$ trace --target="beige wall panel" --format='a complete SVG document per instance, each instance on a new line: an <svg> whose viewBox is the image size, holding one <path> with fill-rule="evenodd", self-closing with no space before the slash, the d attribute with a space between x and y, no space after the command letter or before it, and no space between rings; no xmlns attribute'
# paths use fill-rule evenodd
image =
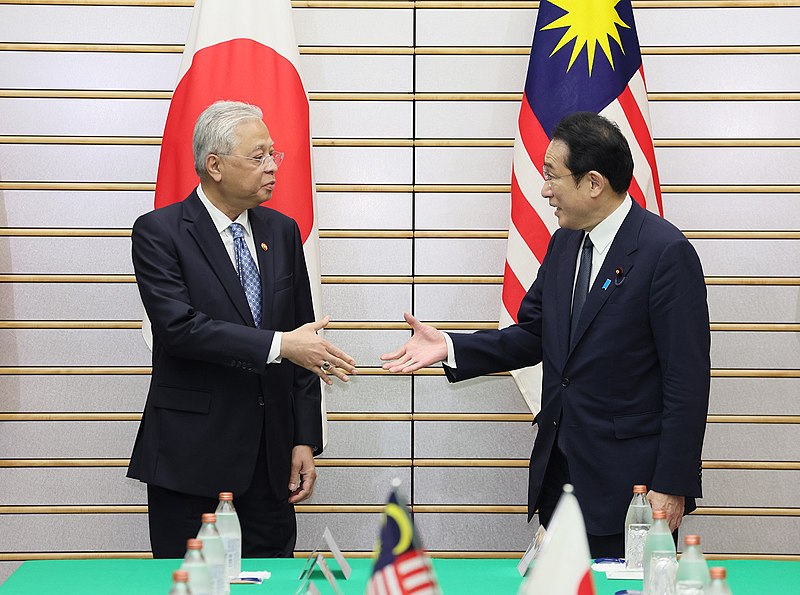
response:
<svg viewBox="0 0 800 595"><path fill-rule="evenodd" d="M107 53L0 51L0 72L4 73L4 87L27 89L89 89L122 90L170 90L174 88L181 58L181 54Z"/></svg>
<svg viewBox="0 0 800 595"><path fill-rule="evenodd" d="M82 6L12 6L0 6L0 38L9 42L35 42L137 44L181 44L185 42L191 19L191 7Z"/></svg>
<svg viewBox="0 0 800 595"><path fill-rule="evenodd" d="M526 459L530 457L535 431L530 422L440 422L416 421L414 427L414 456L420 458L507 458Z"/></svg>
<svg viewBox="0 0 800 595"><path fill-rule="evenodd" d="M800 424L711 423L707 425L703 451L703 460L746 461L800 461Z"/></svg>
<svg viewBox="0 0 800 595"><path fill-rule="evenodd" d="M139 422L135 421L114 422L102 421L1 421L0 425L0 458L128 458L131 452Z"/></svg>
<svg viewBox="0 0 800 595"><path fill-rule="evenodd" d="M42 505L46 506L69 505L145 505L147 501L146 484L125 477L127 469L123 467L89 468L44 468L0 468L0 501L5 505ZM54 516L54 521L61 517Z"/></svg>
<svg viewBox="0 0 800 595"><path fill-rule="evenodd" d="M528 475L528 468L431 468L419 467L414 469L414 500L416 504L431 505L456 504L527 505Z"/></svg>
<svg viewBox="0 0 800 595"><path fill-rule="evenodd" d="M795 323L800 319L800 286L720 286L712 285L707 287L710 315L713 322Z"/></svg>
<svg viewBox="0 0 800 595"><path fill-rule="evenodd" d="M795 193L777 194L754 193L748 194L694 194L671 193L663 195L665 217L682 230L773 230L780 231L800 229L800 195Z"/></svg>
<svg viewBox="0 0 800 595"><path fill-rule="evenodd" d="M320 458L409 458L411 454L411 422L401 421L330 421L328 425L328 444Z"/></svg>
<svg viewBox="0 0 800 595"><path fill-rule="evenodd" d="M691 240L699 255L706 276L800 276L800 240L758 240L754 241L734 240L701 240Z"/></svg>
<svg viewBox="0 0 800 595"><path fill-rule="evenodd" d="M151 355L138 329L26 329L21 330L9 329L0 329L0 366L148 366L151 361Z"/></svg>
<svg viewBox="0 0 800 595"><path fill-rule="evenodd" d="M330 315L334 321L355 320L368 320L372 321L397 320L403 312L411 310L411 285L373 285L361 284L357 285L333 284L322 285L323 308L318 314L318 318L324 315Z"/></svg>
<svg viewBox="0 0 800 595"><path fill-rule="evenodd" d="M733 92L794 91L800 87L800 54L783 54L769 55L747 54L745 55L644 55L643 61L649 92Z"/></svg>
<svg viewBox="0 0 800 595"><path fill-rule="evenodd" d="M161 137L169 106L169 99L92 99L70 98L35 98L0 98L0 134L23 135L139 136Z"/></svg>
<svg viewBox="0 0 800 595"><path fill-rule="evenodd" d="M447 413L526 413L530 412L513 379L509 376L485 376L457 383L449 383L442 377L414 376L414 407L416 412Z"/></svg>
<svg viewBox="0 0 800 595"><path fill-rule="evenodd" d="M486 321L493 322L498 320L500 309L502 286L498 284L490 285L457 285L419 284L414 287L415 316L423 320L434 321Z"/></svg>
<svg viewBox="0 0 800 595"><path fill-rule="evenodd" d="M529 59L528 55L507 55L503 56L481 55L466 56L430 55L418 55L416 62L416 91L424 93L467 92L471 93L486 92L507 92L520 93L524 84Z"/></svg>
<svg viewBox="0 0 800 595"><path fill-rule="evenodd" d="M307 92L412 92L413 88L413 56L407 55L301 55L300 66Z"/></svg>
<svg viewBox="0 0 800 595"><path fill-rule="evenodd" d="M319 228L324 229L411 229L413 225L412 218L414 203L411 193L368 193L346 192L316 192Z"/></svg>
<svg viewBox="0 0 800 595"><path fill-rule="evenodd" d="M402 330L327 330L326 338L348 353L356 360L358 366L365 367L379 367L383 362L379 359L382 354L394 351L410 338L410 331ZM402 313L398 312L397 318L401 319Z"/></svg>
<svg viewBox="0 0 800 595"><path fill-rule="evenodd" d="M506 239L417 239L415 245L415 273L421 275L501 275L506 253Z"/></svg>
<svg viewBox="0 0 800 595"><path fill-rule="evenodd" d="M717 8L637 8L633 12L641 45L673 46L690 45L716 46L721 45L792 45L797 43L796 26L800 21L800 8L788 7L754 7L721 9Z"/></svg>
<svg viewBox="0 0 800 595"><path fill-rule="evenodd" d="M711 356L714 367L723 368L733 368L796 369L800 363L800 334L793 332L735 332L721 331L712 333L712 341Z"/></svg>
<svg viewBox="0 0 800 595"><path fill-rule="evenodd" d="M412 380L410 376L378 376L354 375L348 383L338 383L326 390L326 402L328 411L332 413L363 412L379 412L406 413L412 411Z"/></svg>
<svg viewBox="0 0 800 595"><path fill-rule="evenodd" d="M325 549L325 543L322 537L326 527L329 528L337 544L344 551L372 551L378 537L381 524L379 512L374 513L302 513L297 515L298 532L296 550L303 551L310 551L320 548ZM389 486L387 483L387 495Z"/></svg>
<svg viewBox="0 0 800 595"><path fill-rule="evenodd" d="M516 128L520 105L518 101L418 101L416 105L415 122L415 130L418 138L515 138Z"/></svg>
<svg viewBox="0 0 800 595"><path fill-rule="evenodd" d="M299 46L310 45L383 46L412 46L414 42L414 14L412 9L336 9L298 8L293 10L293 17L297 40Z"/></svg>
<svg viewBox="0 0 800 595"><path fill-rule="evenodd" d="M800 407L800 378L718 378L711 379L711 387L709 413L715 414L768 415L796 415Z"/></svg>
<svg viewBox="0 0 800 595"><path fill-rule="evenodd" d="M310 102L311 133L316 138L409 138L413 136L414 104L410 101L327 101L319 100Z"/></svg>
<svg viewBox="0 0 800 595"><path fill-rule="evenodd" d="M128 551L150 551L146 514L65 514L56 516L44 514L29 514L27 515L3 515L4 530L0 532L0 551L17 552L51 552Z"/></svg>
<svg viewBox="0 0 800 595"><path fill-rule="evenodd" d="M730 517L691 515L686 517L682 525L681 534L698 534L702 536L702 550L707 553L787 554L795 554L797 550L797 537L800 533L800 517L763 517Z"/></svg>
<svg viewBox="0 0 800 595"><path fill-rule="evenodd" d="M155 182L159 155L159 146L111 145L107 146L91 145L22 145L0 144L0 180L5 181L84 182Z"/></svg>
<svg viewBox="0 0 800 595"><path fill-rule="evenodd" d="M136 285L132 283L1 283L0 288L0 320L141 320L143 310ZM11 271L6 258L0 262L3 266L3 272ZM9 246L0 239L0 251Z"/></svg>
<svg viewBox="0 0 800 595"><path fill-rule="evenodd" d="M406 500L410 502L411 468L353 467L338 468L334 467L319 467L318 472L318 478L314 486L314 493L306 503L310 504L353 505L383 505L387 499L394 478L401 480L400 493ZM301 516L299 520L303 521L305 517Z"/></svg>
<svg viewBox="0 0 800 595"><path fill-rule="evenodd" d="M96 237L92 238L70 237L11 237L6 239L11 261L2 264L11 266L11 270L4 270L0 272L43 274L51 273L56 274L133 274L133 268L130 255L130 239L125 237Z"/></svg>
<svg viewBox="0 0 800 595"><path fill-rule="evenodd" d="M356 238L322 238L320 242L320 248L321 270L323 275L410 275L412 270L411 263L412 240L404 239L380 238L376 239Z"/></svg>
<svg viewBox="0 0 800 595"><path fill-rule="evenodd" d="M150 381L150 375L23 375L17 376L0 376L0 412L18 413L23 412L125 412L140 413L143 409Z"/></svg>
<svg viewBox="0 0 800 595"><path fill-rule="evenodd" d="M652 131L655 138L796 138L800 135L800 120L797 116L797 104L789 101L654 101L649 103Z"/></svg>
<svg viewBox="0 0 800 595"><path fill-rule="evenodd" d="M314 177L317 184L413 184L413 149L409 147L315 147L313 151Z"/></svg>
<svg viewBox="0 0 800 595"><path fill-rule="evenodd" d="M796 184L799 178L797 164L800 160L800 147L792 148L749 147L745 148L681 148L661 147L656 149L660 177L663 184Z"/></svg>
<svg viewBox="0 0 800 595"><path fill-rule="evenodd" d="M468 514L446 513L416 513L414 517L415 526L423 541L424 546L431 551L448 550L524 551L530 543L538 527L538 516L529 525L525 514ZM508 565L512 569L516 566L517 560L508 560Z"/></svg>
<svg viewBox="0 0 800 595"><path fill-rule="evenodd" d="M153 192L143 191L120 192L90 191L20 190L0 190L0 225L11 227L129 228L139 215L153 209Z"/></svg>
<svg viewBox="0 0 800 595"><path fill-rule="evenodd" d="M417 9L416 42L418 46L530 46L537 14L537 10L527 8L521 9Z"/></svg>
<svg viewBox="0 0 800 595"><path fill-rule="evenodd" d="M416 193L414 215L416 229L427 229L508 230L510 214L510 193Z"/></svg>
<svg viewBox="0 0 800 595"><path fill-rule="evenodd" d="M800 489L800 473L796 470L724 469L703 469L703 498L698 501L698 506L735 507L797 507L797 494Z"/></svg>
<svg viewBox="0 0 800 595"><path fill-rule="evenodd" d="M464 147L446 148L420 147L415 150L415 178L417 183L424 184L510 184L511 170L513 152L512 148Z"/></svg>

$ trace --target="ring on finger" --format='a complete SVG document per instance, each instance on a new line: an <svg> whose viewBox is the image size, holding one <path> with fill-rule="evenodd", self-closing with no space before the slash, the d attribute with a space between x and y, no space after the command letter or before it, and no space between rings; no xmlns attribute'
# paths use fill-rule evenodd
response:
<svg viewBox="0 0 800 595"><path fill-rule="evenodd" d="M323 362L320 367L322 371L327 375L333 366L329 361L323 361Z"/></svg>

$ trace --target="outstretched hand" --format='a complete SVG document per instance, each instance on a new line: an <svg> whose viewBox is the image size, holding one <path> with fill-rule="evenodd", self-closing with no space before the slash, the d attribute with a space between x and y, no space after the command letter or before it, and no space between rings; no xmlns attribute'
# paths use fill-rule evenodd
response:
<svg viewBox="0 0 800 595"><path fill-rule="evenodd" d="M406 373L415 371L446 359L448 355L447 350L447 344L443 333L432 326L423 324L412 315L404 312L404 318L411 327L414 335L398 350L381 356L381 360L386 361L383 368L393 373Z"/></svg>
<svg viewBox="0 0 800 595"><path fill-rule="evenodd" d="M294 363L315 373L329 386L333 383L330 376L334 376L345 382L349 381L347 374L356 374L355 360L349 355L317 335L317 331L328 325L331 319L327 316L319 321L305 324L290 332L286 332L282 335L280 354Z"/></svg>

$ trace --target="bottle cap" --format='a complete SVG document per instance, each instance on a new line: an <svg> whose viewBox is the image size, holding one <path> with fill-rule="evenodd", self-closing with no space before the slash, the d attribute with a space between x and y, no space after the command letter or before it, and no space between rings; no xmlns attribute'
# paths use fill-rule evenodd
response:
<svg viewBox="0 0 800 595"><path fill-rule="evenodd" d="M223 500L232 501L233 499L233 493L231 492L220 492L219 495L219 500Z"/></svg>
<svg viewBox="0 0 800 595"><path fill-rule="evenodd" d="M203 513L201 517L201 522L205 524L206 523L216 523L216 514L214 513Z"/></svg>
<svg viewBox="0 0 800 595"><path fill-rule="evenodd" d="M667 515L666 516L666 511L662 509L656 509L652 511L653 520L654 519L666 519Z"/></svg>
<svg viewBox="0 0 800 595"><path fill-rule="evenodd" d="M175 570L172 575L174 582L188 582L188 572L184 570Z"/></svg>
<svg viewBox="0 0 800 595"><path fill-rule="evenodd" d="M634 485L633 488L633 493L636 494L645 494L647 491L646 485Z"/></svg>
<svg viewBox="0 0 800 595"><path fill-rule="evenodd" d="M191 538L187 540L187 549L195 549L199 550L202 549L203 542L199 539L193 538Z"/></svg>
<svg viewBox="0 0 800 595"><path fill-rule="evenodd" d="M726 579L726 567L710 567L710 575L712 579Z"/></svg>
<svg viewBox="0 0 800 595"><path fill-rule="evenodd" d="M686 535L684 539L685 545L689 546L693 546L700 545L701 541L699 535Z"/></svg>

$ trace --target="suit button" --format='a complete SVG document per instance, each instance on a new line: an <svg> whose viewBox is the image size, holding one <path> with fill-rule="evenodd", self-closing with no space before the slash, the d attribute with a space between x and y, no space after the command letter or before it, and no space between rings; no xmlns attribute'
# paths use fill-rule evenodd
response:
<svg viewBox="0 0 800 595"><path fill-rule="evenodd" d="M556 427L557 427L557 421L553 421L553 426Z"/></svg>
<svg viewBox="0 0 800 595"><path fill-rule="evenodd" d="M562 378L561 382L561 386L565 388L567 388L570 384L570 380L567 378Z"/></svg>

